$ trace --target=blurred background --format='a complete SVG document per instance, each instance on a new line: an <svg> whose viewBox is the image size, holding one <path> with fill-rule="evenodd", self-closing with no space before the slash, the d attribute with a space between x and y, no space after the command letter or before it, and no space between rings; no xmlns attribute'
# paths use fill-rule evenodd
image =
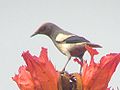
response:
<svg viewBox="0 0 120 90"><path fill-rule="evenodd" d="M37 30L36 29L46 22L50 22L54 23L62 28L67 31L71 32L80 36L83 36L92 42L97 43L103 46L103 48L97 50L101 53L99 55L95 57L97 63L99 61L101 57L109 53L119 53L120 51L120 0L33 0L0 0L0 89L3 90L18 90L16 83L10 78L15 75L14 74L18 72L18 68L22 65L26 65L21 55L23 51L29 50L31 54L36 55L38 56L42 47L48 48L48 51L49 57L55 66L56 70L61 70L66 62L67 58L67 57L60 53L55 47L51 41L47 36L41 35L42 36L37 35L36 37L30 38L30 35ZM116 88L118 86L120 89L120 65L119 65L116 70L109 84L109 88L110 87ZM69 72L75 72L79 71L79 65L71 60L67 68L65 69ZM84 58L85 59L89 60L89 55L86 51Z"/></svg>

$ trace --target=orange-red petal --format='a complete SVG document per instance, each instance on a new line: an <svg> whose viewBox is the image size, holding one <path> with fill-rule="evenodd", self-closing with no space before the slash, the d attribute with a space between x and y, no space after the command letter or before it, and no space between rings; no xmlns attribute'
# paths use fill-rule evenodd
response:
<svg viewBox="0 0 120 90"><path fill-rule="evenodd" d="M28 52L30 51L25 52L24 51L22 55L27 65L26 69L29 74L28 77L30 74L31 78L27 78L31 80L32 80L32 84L34 87L34 89L22 89L25 90L56 90L58 89L57 85L59 74L55 69L53 65L49 59L48 61L47 50L46 48L42 48L42 49L41 53L39 57L35 56L33 56ZM17 82L18 82L18 84L18 87L21 82L27 82L25 81L24 80L24 79L20 81L19 82L18 81L19 77L18 78L18 79L15 79L16 77L15 75L14 80ZM27 77L26 73L24 73L24 74L26 75L26 79ZM20 75L20 72L19 74L17 76L21 76ZM22 72L21 74L23 75ZM22 69L21 71L23 71ZM21 87L20 88L21 90Z"/></svg>
<svg viewBox="0 0 120 90"><path fill-rule="evenodd" d="M17 83L18 87L22 90L34 90L34 86L32 78L30 74L31 73L26 70L26 66L21 66L19 69L19 74L14 76L14 77L11 78Z"/></svg>
<svg viewBox="0 0 120 90"><path fill-rule="evenodd" d="M82 75L83 87L84 89L82 90L106 90L108 86L108 84L112 76L115 71L116 68L120 61L120 55L119 53L109 54L101 58L100 63L95 63L94 60L94 55L97 54L95 50L91 50L93 49L89 47L87 48L92 58L91 59L92 63L91 61L90 65L86 64L88 63L84 61L83 64L83 70Z"/></svg>

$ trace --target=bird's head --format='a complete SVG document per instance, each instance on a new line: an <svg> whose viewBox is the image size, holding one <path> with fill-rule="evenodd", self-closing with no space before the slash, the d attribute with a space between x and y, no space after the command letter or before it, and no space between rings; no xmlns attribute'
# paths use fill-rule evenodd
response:
<svg viewBox="0 0 120 90"><path fill-rule="evenodd" d="M30 36L32 37L38 34L42 34L47 35L49 36L53 30L53 26L55 26L55 24L51 23L46 23L44 24L38 28L38 30L33 34Z"/></svg>

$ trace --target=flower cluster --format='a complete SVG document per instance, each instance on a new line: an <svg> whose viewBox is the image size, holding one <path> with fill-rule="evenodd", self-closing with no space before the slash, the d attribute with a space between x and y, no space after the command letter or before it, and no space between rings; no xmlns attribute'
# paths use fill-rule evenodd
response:
<svg viewBox="0 0 120 90"><path fill-rule="evenodd" d="M49 59L48 58L47 53L47 49L43 48L42 49L41 53L39 57L33 56L27 51L28 52L23 52L23 54L22 55L27 65L28 66L21 66L19 69L19 74L14 76L13 78L14 82L15 80L17 84L21 90L58 90L57 87L57 85L59 74L55 69L53 65Z"/></svg>
<svg viewBox="0 0 120 90"><path fill-rule="evenodd" d="M22 56L24 59L26 63L26 66L21 66L19 69L19 74L14 76L12 79L15 81L20 89L21 90L110 90L110 88L108 88L108 84L112 76L116 69L116 68L120 61L120 53L112 53L102 57L100 61L100 63L95 63L94 60L94 55L96 55L99 53L94 49L93 49L90 47L86 46L86 48L90 54L91 56L90 64L88 65L87 61L84 61L81 65L81 63L78 59L74 59L74 61L78 62L81 66L82 64L82 73L72 73L70 74L66 72L62 73L56 70L50 60L48 59L47 50L46 48L42 48L41 52L39 57L35 56L33 56L27 51L28 52L23 52Z"/></svg>

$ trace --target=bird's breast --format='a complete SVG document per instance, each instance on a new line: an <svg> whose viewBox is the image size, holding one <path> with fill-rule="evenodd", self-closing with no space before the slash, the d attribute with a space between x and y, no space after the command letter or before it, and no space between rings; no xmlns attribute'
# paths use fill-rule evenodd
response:
<svg viewBox="0 0 120 90"><path fill-rule="evenodd" d="M72 44L74 43L70 44L62 43L57 43L56 45L59 50L65 55L69 54L68 53L72 56L78 56L82 53L85 52L85 48L84 47L85 43L78 43Z"/></svg>
<svg viewBox="0 0 120 90"><path fill-rule="evenodd" d="M68 44L61 43L57 43L56 46L59 50L60 51L65 55L68 55L66 54L70 52L69 51L70 45Z"/></svg>

